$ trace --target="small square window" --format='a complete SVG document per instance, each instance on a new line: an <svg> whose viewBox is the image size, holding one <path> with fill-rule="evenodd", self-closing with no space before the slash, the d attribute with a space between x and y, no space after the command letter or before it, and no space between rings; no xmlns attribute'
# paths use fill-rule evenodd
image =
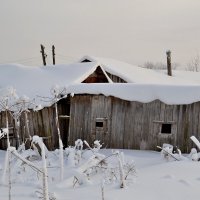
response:
<svg viewBox="0 0 200 200"><path fill-rule="evenodd" d="M166 123L167 124L162 124L161 129L161 133L164 134L171 134L172 132L172 124Z"/></svg>
<svg viewBox="0 0 200 200"><path fill-rule="evenodd" d="M102 128L103 126L103 121L96 121L96 127L98 127Z"/></svg>

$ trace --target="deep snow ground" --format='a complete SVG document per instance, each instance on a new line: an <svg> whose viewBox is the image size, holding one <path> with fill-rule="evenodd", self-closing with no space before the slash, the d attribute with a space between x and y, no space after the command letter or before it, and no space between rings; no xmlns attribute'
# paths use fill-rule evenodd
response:
<svg viewBox="0 0 200 200"><path fill-rule="evenodd" d="M162 158L160 152L148 151L124 150L119 150L124 152L125 160L129 161L134 160L137 171L137 176L131 176L127 182L127 187L124 189L120 189L118 181L116 182L105 184L105 200L119 200L124 199L129 200L133 199L142 200L186 200L195 200L199 199L200 192L199 188L200 182L200 162L195 162L190 160L178 161L167 161ZM55 193L57 200L76 200L80 199L94 200L101 199L101 186L102 176L91 177L89 182L87 184L77 185L73 189L73 175L74 169L65 158L65 169L64 180L60 183L59 178L58 158L55 152L51 152L47 164L49 164L48 172L49 176L49 192ZM27 166L24 173L22 169L18 170L17 164L13 164L12 171L13 182L12 187L12 200L28 200L39 199L34 192L39 190L40 185L38 182L37 174ZM1 185L0 188L0 200L5 200L9 198L7 194L8 188ZM0 177L2 176L4 163L5 151L0 151ZM110 155L112 150L100 150L102 154ZM39 161L35 161L36 166L40 164Z"/></svg>

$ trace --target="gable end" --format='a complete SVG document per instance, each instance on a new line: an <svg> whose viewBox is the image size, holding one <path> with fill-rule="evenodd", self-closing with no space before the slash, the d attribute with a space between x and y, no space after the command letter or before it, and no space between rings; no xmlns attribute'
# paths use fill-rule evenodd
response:
<svg viewBox="0 0 200 200"><path fill-rule="evenodd" d="M109 82L106 76L102 70L100 66L98 66L94 72L85 79L82 83L109 83Z"/></svg>

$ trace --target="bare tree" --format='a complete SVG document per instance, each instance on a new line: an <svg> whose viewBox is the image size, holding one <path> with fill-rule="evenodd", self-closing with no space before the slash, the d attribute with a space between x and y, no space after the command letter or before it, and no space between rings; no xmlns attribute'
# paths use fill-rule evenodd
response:
<svg viewBox="0 0 200 200"><path fill-rule="evenodd" d="M44 101L46 102L50 102L55 108L55 120L57 131L59 144L59 148L60 164L60 180L63 180L64 167L63 152L63 144L60 131L59 122L58 104L57 103L59 100L65 97L66 97L66 93L65 88L61 88L57 85L56 85L52 87L50 91L52 96L50 99L50 97L46 97L38 96L39 97Z"/></svg>
<svg viewBox="0 0 200 200"><path fill-rule="evenodd" d="M160 62L156 62L156 63L148 61L144 63L141 67L149 69L162 70L168 69L167 68L167 64ZM177 63L172 63L172 69L178 69L176 68L180 65Z"/></svg>
<svg viewBox="0 0 200 200"><path fill-rule="evenodd" d="M146 62L141 66L144 68L150 69L154 69L155 68L155 64L152 62L146 61L148 62Z"/></svg>
<svg viewBox="0 0 200 200"><path fill-rule="evenodd" d="M188 71L192 71L196 72L200 71L200 55L198 54L196 54L193 58L192 57L190 61L187 65L187 69Z"/></svg>

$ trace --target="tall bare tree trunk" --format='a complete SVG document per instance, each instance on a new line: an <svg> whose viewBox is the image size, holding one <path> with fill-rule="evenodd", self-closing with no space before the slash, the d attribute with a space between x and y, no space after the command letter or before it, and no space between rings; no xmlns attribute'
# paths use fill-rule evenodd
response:
<svg viewBox="0 0 200 200"><path fill-rule="evenodd" d="M16 129L17 141L17 147L19 147L21 142L20 143L19 129L18 119L16 118L14 118L15 125Z"/></svg>
<svg viewBox="0 0 200 200"><path fill-rule="evenodd" d="M29 127L29 122L27 112L27 110L24 111L25 119L25 125L27 133L28 136L31 141L31 137Z"/></svg>
<svg viewBox="0 0 200 200"><path fill-rule="evenodd" d="M10 147L9 132L9 127L8 116L8 112L6 108L6 121L7 137L7 146L8 160L7 159L8 165L8 190L9 190L8 192L9 200L11 200L11 160ZM6 107L7 109L7 104L9 103L6 103Z"/></svg>
<svg viewBox="0 0 200 200"><path fill-rule="evenodd" d="M55 102L55 106L56 118L56 123L57 131L59 139L59 143L60 157L60 180L63 180L63 169L64 165L63 156L63 145L60 133L59 122L58 117L58 113L57 102Z"/></svg>
<svg viewBox="0 0 200 200"><path fill-rule="evenodd" d="M124 174L123 165L122 154L120 153L118 153L119 168L120 178L121 183L120 184L120 188L125 188L125 178Z"/></svg>
<svg viewBox="0 0 200 200"><path fill-rule="evenodd" d="M43 164L43 173L44 171L43 176L43 194L44 200L49 200L48 187L47 172L46 162L45 153L45 149L43 141L41 145L41 149Z"/></svg>

